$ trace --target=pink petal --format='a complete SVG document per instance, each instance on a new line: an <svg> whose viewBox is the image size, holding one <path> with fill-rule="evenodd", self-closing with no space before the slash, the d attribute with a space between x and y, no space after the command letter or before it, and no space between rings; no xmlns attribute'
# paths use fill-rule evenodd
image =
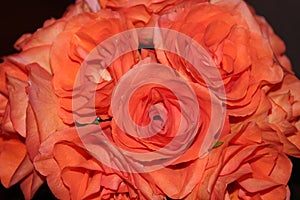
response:
<svg viewBox="0 0 300 200"><path fill-rule="evenodd" d="M34 163L36 170L44 176L46 176L47 183L52 192L57 198L62 199L70 199L70 196L68 188L64 185L63 181L61 180L60 171L61 170L55 161L52 157L43 157L37 156Z"/></svg>
<svg viewBox="0 0 300 200"><path fill-rule="evenodd" d="M100 6L99 1L97 0L85 0L89 7L93 12L97 12L101 9Z"/></svg>
<svg viewBox="0 0 300 200"><path fill-rule="evenodd" d="M28 176L21 182L20 187L24 195L24 198L29 200L30 198L31 200L38 189L42 184L44 182L44 178L39 174L35 171L33 171L33 173Z"/></svg>
<svg viewBox="0 0 300 200"><path fill-rule="evenodd" d="M26 119L26 138L25 143L27 148L28 154L31 160L34 160L35 157L38 153L39 148L41 143L39 134L40 136L39 130L37 124L36 118L31 105L29 104L27 108Z"/></svg>
<svg viewBox="0 0 300 200"><path fill-rule="evenodd" d="M40 46L51 45L55 40L58 34L63 31L66 21L62 19L58 20L52 19L48 19L50 20L45 21L43 27L39 29L33 34L25 34L16 42L15 46L24 51L32 48Z"/></svg>
<svg viewBox="0 0 300 200"><path fill-rule="evenodd" d="M50 57L49 59L50 51L50 45L45 45L47 46L42 46L31 48L18 54L14 54L8 57L7 59L19 66L25 71L25 66L33 63L37 63L47 71L50 73L52 73L50 66L50 61L49 63Z"/></svg>
<svg viewBox="0 0 300 200"><path fill-rule="evenodd" d="M40 140L42 141L46 139L50 135L57 131L62 129L66 127L61 120L58 115L58 107L57 98L52 88L52 82L51 84L52 77L47 71L42 68L37 64L33 64L28 66L29 70L30 70L29 75L29 79L30 85L28 90L29 92L29 100L35 114L40 133Z"/></svg>
<svg viewBox="0 0 300 200"><path fill-rule="evenodd" d="M22 179L31 172L33 168L29 159L26 155L26 149L24 144L18 140L14 139L4 140L0 137L0 168L2 169L0 172L0 178L2 183L5 187L9 187L16 183Z"/></svg>
<svg viewBox="0 0 300 200"><path fill-rule="evenodd" d="M22 81L16 78L11 77L7 76L8 83L7 84L8 89L9 93L9 97L11 120L15 130L22 136L25 137L26 135L26 111L28 103L28 97L26 91L26 87L28 86L27 82Z"/></svg>

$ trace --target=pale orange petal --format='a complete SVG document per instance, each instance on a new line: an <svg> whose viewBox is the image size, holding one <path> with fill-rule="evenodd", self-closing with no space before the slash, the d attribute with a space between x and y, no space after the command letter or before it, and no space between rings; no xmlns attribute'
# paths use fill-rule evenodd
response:
<svg viewBox="0 0 300 200"><path fill-rule="evenodd" d="M19 79L7 76L8 84L9 99L10 107L10 117L15 130L21 135L21 136L26 137L26 125L25 127L26 121L26 111L28 103L28 96L26 92L26 89L28 85L28 83L20 80Z"/></svg>
<svg viewBox="0 0 300 200"><path fill-rule="evenodd" d="M28 89L29 93L29 100L35 114L37 123L39 128L40 136L41 141L45 140L51 134L66 127L61 120L58 115L58 111L57 98L52 88L52 77L47 71L42 68L37 64L33 64L28 66L29 70L30 70L29 75L29 79L30 85Z"/></svg>

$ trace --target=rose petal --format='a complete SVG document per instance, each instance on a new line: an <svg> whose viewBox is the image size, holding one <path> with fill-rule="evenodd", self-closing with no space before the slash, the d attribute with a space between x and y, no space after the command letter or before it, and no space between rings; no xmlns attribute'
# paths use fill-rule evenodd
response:
<svg viewBox="0 0 300 200"><path fill-rule="evenodd" d="M207 162L207 157L193 162L191 162L175 166L169 167L164 168L150 173L151 177L151 184L155 184L165 194L169 197L173 199L181 199L192 191L196 184L202 179L202 175L205 169Z"/></svg>
<svg viewBox="0 0 300 200"><path fill-rule="evenodd" d="M19 66L25 71L25 66L33 63L37 63L47 71L50 73L52 73L52 71L50 67L49 57L50 51L50 45L46 45L44 46L40 46L32 48L29 49L18 54L14 54L8 57L7 59Z"/></svg>
<svg viewBox="0 0 300 200"><path fill-rule="evenodd" d="M217 46L229 33L230 28L231 28L229 24L228 25L225 21L217 20L212 22L207 26L207 27L205 31L204 40L206 45L211 48L211 46ZM212 49L212 51L215 51L215 49Z"/></svg>
<svg viewBox="0 0 300 200"><path fill-rule="evenodd" d="M40 133L40 140L42 141L46 139L50 135L56 131L62 129L66 127L61 120L58 115L58 109L57 98L52 88L52 77L47 71L42 68L37 64L33 64L28 66L29 70L30 70L29 75L29 79L30 85L28 90L29 94L29 100L35 114L39 129Z"/></svg>
<svg viewBox="0 0 300 200"><path fill-rule="evenodd" d="M50 20L45 21L43 27L39 29L33 34L25 34L20 38L19 38L15 44L16 47L23 50L23 51L36 47L40 46L51 45L55 40L57 36L63 29L66 23L64 19L58 20L52 19L48 19Z"/></svg>
<svg viewBox="0 0 300 200"><path fill-rule="evenodd" d="M32 106L29 104L27 108L26 117L26 138L25 143L27 148L28 154L31 160L34 160L35 157L38 153L39 148L41 143L39 134L39 130L37 124L36 118L33 111Z"/></svg>
<svg viewBox="0 0 300 200"><path fill-rule="evenodd" d="M85 1L93 12L98 12L101 8L99 3L98 0L85 0Z"/></svg>
<svg viewBox="0 0 300 200"><path fill-rule="evenodd" d="M247 179L240 181L239 182L239 183L243 188L249 192L254 193L265 190L269 189L273 187L278 186L281 184L277 183L262 179L251 178L247 178Z"/></svg>
<svg viewBox="0 0 300 200"><path fill-rule="evenodd" d="M28 96L26 92L26 89L28 85L28 83L20 80L19 79L7 76L7 84L9 94L10 112L10 117L14 128L21 136L26 137L26 111L28 103Z"/></svg>
<svg viewBox="0 0 300 200"><path fill-rule="evenodd" d="M24 198L27 199L32 199L34 195L39 188L43 183L44 181L44 177L43 177L35 171L33 171L33 173L28 176L21 182L20 187L24 195Z"/></svg>
<svg viewBox="0 0 300 200"><path fill-rule="evenodd" d="M38 156L37 156L34 163L35 169L44 176L46 176L47 183L52 192L57 198L62 199L70 199L70 196L69 191L66 187L61 179L60 174L60 169L59 167L53 158L49 157L42 158Z"/></svg>
<svg viewBox="0 0 300 200"><path fill-rule="evenodd" d="M224 159L224 166L221 171L220 174L221 175L231 174L234 171L239 168L242 162L246 159L255 151L258 146L254 145L250 145L252 146L247 146L243 148L240 146L230 146L226 149L226 153ZM234 159L231 158L235 157L234 158Z"/></svg>
<svg viewBox="0 0 300 200"><path fill-rule="evenodd" d="M31 172L32 168L32 166L30 162L28 157L26 155L26 148L24 144L18 140L17 139L13 139L5 140L2 138L0 138L0 168L4 169L0 171L0 176L2 184L6 187L9 187L16 183L22 179Z"/></svg>

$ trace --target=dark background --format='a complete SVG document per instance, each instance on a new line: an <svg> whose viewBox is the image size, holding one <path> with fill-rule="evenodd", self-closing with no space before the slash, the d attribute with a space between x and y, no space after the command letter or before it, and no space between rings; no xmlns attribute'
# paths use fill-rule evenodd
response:
<svg viewBox="0 0 300 200"><path fill-rule="evenodd" d="M38 28L42 26L44 21L52 17L57 18L61 17L68 4L75 2L72 0L8 0L1 2L0 21L0 56L2 56L16 52L13 47L15 41L24 33L32 33ZM294 0L248 0L247 2L254 7L258 14L263 15L271 25L276 33L285 41L287 48L287 55L291 60L296 73L300 78L300 1ZM294 164L292 177L289 184L292 195L291 200L300 200L300 159L291 158ZM17 185L9 189L4 189L0 184L0 199L19 200L23 199L22 193ZM46 184L44 184L39 190L33 199L55 199L51 194Z"/></svg>

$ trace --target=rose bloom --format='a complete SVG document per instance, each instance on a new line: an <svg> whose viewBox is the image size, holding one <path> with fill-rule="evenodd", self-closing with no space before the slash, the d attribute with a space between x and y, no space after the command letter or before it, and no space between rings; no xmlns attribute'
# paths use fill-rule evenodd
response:
<svg viewBox="0 0 300 200"><path fill-rule="evenodd" d="M226 102L229 115L234 117L245 116L249 115L255 111L259 103L260 95L260 88L265 85L271 85L281 82L283 75L283 71L280 65L274 61L273 52L268 39L264 37L259 25L250 11L247 5L242 1L232 1L228 2L220 1L213 1L210 3L196 3L179 6L165 14L158 20L159 27L172 29L186 34L202 45L209 53L214 60L218 68L222 78L226 92ZM158 51L158 57L160 62L169 64L186 73L191 78L196 79L197 82L202 83L202 78L193 73L190 69L185 67L185 62L169 53ZM264 74L268 74L267 78Z"/></svg>
<svg viewBox="0 0 300 200"><path fill-rule="evenodd" d="M226 91L226 101L229 114L232 125L232 133L235 134L239 133L248 126L248 122L257 121L261 128L269 130L263 132L264 137L261 139L260 148L265 148L265 144L270 143L276 145L288 146L274 150L268 147L266 151L275 152L279 152L279 157L285 157L280 160L288 160L282 151L291 155L296 155L300 152L297 146L293 146L293 152L289 151L291 144L286 141L285 137L289 137L290 141L297 142L296 136L297 131L291 123L290 128L285 127L280 130L271 128L269 123L258 116L261 107L265 107L264 114L269 113L272 109L270 106L270 100L266 96L270 90L275 90L283 79L285 69L290 68L290 64L287 58L283 55L285 47L282 42L272 31L268 25L262 19L257 16L253 16L253 13L245 3L238 1L226 4L221 1L219 2L212 2L213 5L203 3L185 4L179 5L173 9L167 10L158 19L159 27L168 28L182 32L190 36L204 46L215 61L218 66L224 82ZM186 76L189 80L203 84L203 80L192 73L187 64L175 55L171 53L158 50L156 57L159 62L169 65ZM283 189L282 199L288 198L288 194L286 186L289 175L284 178L284 181L276 180L278 177L273 177L275 183L264 189L270 191L263 198L267 198L271 195L276 196L278 189L269 190L275 185L281 184ZM173 198L182 198L186 193L176 193L173 186L173 194L162 185L157 184L167 195ZM251 197L257 190L253 190L249 189L249 191L243 191L245 196ZM120 138L120 131L116 136L116 141L126 141L125 137ZM157 171L156 176L163 176L165 180L169 180L169 176L165 176ZM285 161L278 163L274 161L273 166L280 165L284 165ZM265 178L270 175L271 171L267 171L263 173ZM292 132L286 135L282 133L288 129ZM127 146L131 142L122 142ZM290 171L290 166L287 165L287 171ZM181 187L182 191L187 187ZM229 162L228 166L234 165ZM298 119L293 116L293 120ZM254 155L255 158L260 156ZM267 78L264 74L268 74ZM276 111L272 111L276 115ZM269 140L272 136L273 140ZM249 147L254 149L257 147Z"/></svg>
<svg viewBox="0 0 300 200"><path fill-rule="evenodd" d="M300 98L299 94L300 84L298 79L292 74L287 74L284 78L282 83L277 90L270 91L268 95L270 99L272 109L270 114L268 116L270 127L277 132L279 138L281 143L283 143L284 152L290 155L298 157L300 156L298 150L300 147L299 135L300 133L299 109L299 98Z"/></svg>
<svg viewBox="0 0 300 200"><path fill-rule="evenodd" d="M299 135L299 119L298 102L299 96L297 92L300 88L299 81L294 75L289 72L284 78L282 82L278 84L272 89L262 96L260 100L260 104L256 111L252 115L242 118L242 120L238 120L234 123L232 123L232 132L237 132L244 128L246 124L254 121L261 129L266 130L263 136L264 140L268 143L271 143L275 145L279 144L283 146L283 152L287 154L292 156L299 157L299 146L300 144L298 139Z"/></svg>
<svg viewBox="0 0 300 200"><path fill-rule="evenodd" d="M0 121L1 119L0 142L0 166L6 170L1 170L0 175L1 182L5 187L9 187L19 182L25 199L31 199L37 190L44 181L44 177L34 169L33 161L38 152L39 146L46 138L57 130L64 128L65 126L57 115L57 98L53 91L51 82L52 76L52 72L48 56L53 42L57 35L63 28L67 20L75 14L88 11L90 10L79 1L70 11L65 13L65 18L58 20L51 19L45 22L43 27L33 34L25 34L16 42L15 47L23 52L4 57L4 62L0 64L1 106ZM47 114L43 111L47 109Z"/></svg>
<svg viewBox="0 0 300 200"><path fill-rule="evenodd" d="M45 180L56 197L60 199L164 199L168 198L176 199L289 199L289 190L287 186L292 166L286 154L299 157L300 153L299 124L299 80L292 74L290 63L284 54L285 46L265 21L243 2L238 0L222 1L104 1L89 0L75 2L60 20L47 20L43 27L32 34L24 34L14 45L22 52L6 57L0 65L0 118L1 122L0 149L1 181L6 188L19 182L26 199L30 199ZM199 75L192 64L174 53L155 48L159 43L157 32L146 32L129 36L97 51L99 55L107 59L115 56L122 47L131 45L133 51L121 55L111 63L104 59L93 60L86 68L82 67L95 47L115 35L139 27L152 27L167 28L185 34L203 47L216 67L222 81L204 80L205 73ZM219 119L213 119L213 106L216 101L223 101L227 108L222 124L213 124ZM177 88L176 92L154 81L146 84L129 94L129 89L143 81L156 79L164 80L164 84ZM224 86L226 95L210 94L211 85L214 90ZM138 49L139 44L148 45L153 43L154 49ZM178 45L177 40L172 37L163 42ZM193 59L203 62L194 51L189 53ZM199 155L204 145L207 149L204 154ZM213 132L207 133L212 122ZM195 93L195 98L190 98L189 93ZM99 137L99 127L103 134ZM112 148L108 143L118 148ZM102 163L102 158L108 162ZM161 68L162 64L168 67Z"/></svg>
<svg viewBox="0 0 300 200"><path fill-rule="evenodd" d="M243 130L232 138L232 136L222 139L225 141L229 141L229 146L213 150L208 156L209 160L201 182L195 188L192 193L188 195L186 199L290 199L290 193L287 185L292 168L291 160L282 152L282 147L275 144L269 144L264 141L264 135L269 133L260 129L253 121ZM221 156L219 155L221 150Z"/></svg>
<svg viewBox="0 0 300 200"><path fill-rule="evenodd" d="M119 13L108 10L102 10L97 13L84 13L70 19L65 26L63 31L52 44L50 55L50 61L53 72L53 85L55 92L59 98L59 103L61 107L59 114L65 123L70 124L74 124L72 109L72 104L73 88L75 84L76 77L79 72L80 67L83 61L92 49L96 48L96 45L115 34L122 32L133 27L131 24L126 22ZM117 59L110 67L108 71L100 72L104 67L102 63L94 68L90 70L91 75L87 78L97 85L96 98L96 103L84 100L81 102L82 106L96 108L97 115L107 115L107 111L110 103L110 95L114 86L119 78L133 66L139 56L136 52L130 52ZM80 90L87 88L74 88L78 93L83 92ZM79 122L84 123L88 122L93 119L86 119ZM108 50L107 54L112 54L115 52L109 52ZM122 46L126 44L118 44Z"/></svg>
<svg viewBox="0 0 300 200"><path fill-rule="evenodd" d="M26 145L23 137L27 136L25 127L26 119L22 114L24 111L24 100L28 99L25 92L25 89L27 77L25 73L17 66L4 60L4 63L1 63L1 68L0 72L1 76L1 128L0 151L0 164L3 169L0 173L1 182L5 187L9 187L20 181L21 181L21 188L24 192L25 196L30 199L40 185L41 181L36 173L33 173L33 165L27 153ZM36 184L31 185L33 176L36 178ZM25 111L26 113L26 106Z"/></svg>
<svg viewBox="0 0 300 200"><path fill-rule="evenodd" d="M158 15L159 15L172 8L174 5L179 4L185 2L182 0L172 0L168 1L162 0L156 1L150 0L134 1L126 0L116 1L98 0L98 5L99 3L102 8L111 9L117 11L125 15L128 21L131 21L135 26L136 27L143 27L146 25L152 24L152 26L154 22L152 20L156 19ZM209 2L206 0L200 0L202 1L197 1L200 2Z"/></svg>
<svg viewBox="0 0 300 200"><path fill-rule="evenodd" d="M90 155L90 153L86 150L77 133L78 129L74 127L59 131L51 135L41 146L39 151L40 153L35 160L35 166L38 171L47 178L47 182L53 193L58 199L141 199L162 199L163 197L149 192L149 187L144 179L137 179L129 174L120 172L110 168L102 164ZM79 128L90 132L95 127L88 126ZM139 189L135 188L136 182L143 184L143 187ZM110 152L105 152L105 149L101 156L109 156ZM119 161L110 161L114 163ZM108 126L107 122L104 126Z"/></svg>
<svg viewBox="0 0 300 200"><path fill-rule="evenodd" d="M8 56L4 58L4 62L1 65L1 92L3 100L1 106L1 163L6 170L1 171L0 175L2 183L5 187L9 187L19 181L21 181L21 188L26 199L31 199L44 180L37 171L35 171L32 162L38 150L40 142L42 141L57 128L65 126L55 121L59 117L53 118L54 123L49 123L46 121L54 115L50 111L56 108L56 97L52 90L51 81L52 76L48 73L51 72L48 55L50 50L50 44L57 34L63 22L59 22L55 23L55 20L49 20L45 22L43 29L38 31L34 34L26 34L19 39L16 43L16 47L24 49L21 53ZM40 123L40 130L31 131L33 127L37 130L36 119L37 117ZM46 108L50 110L47 114L42 111ZM47 37L48 34L54 37ZM41 77L37 76L39 72ZM37 94L41 96L38 99Z"/></svg>

